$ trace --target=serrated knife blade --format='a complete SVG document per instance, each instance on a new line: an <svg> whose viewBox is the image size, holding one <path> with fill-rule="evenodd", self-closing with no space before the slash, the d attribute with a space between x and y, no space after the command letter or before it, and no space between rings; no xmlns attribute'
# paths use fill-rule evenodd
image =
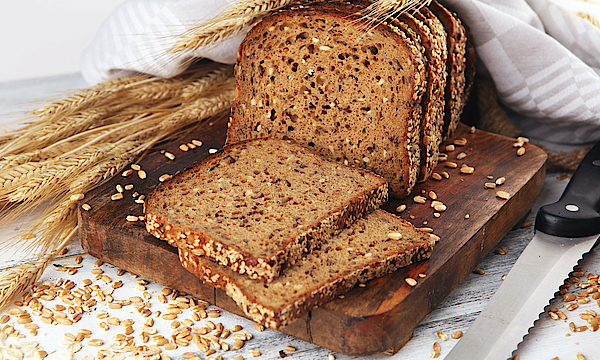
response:
<svg viewBox="0 0 600 360"><path fill-rule="evenodd" d="M511 358L518 345L523 339L573 269L585 253L589 252L600 238L600 141L590 150L577 169L558 202L544 206L538 212L535 222L535 235L520 256L498 290L462 338L447 356L445 360L503 360Z"/></svg>

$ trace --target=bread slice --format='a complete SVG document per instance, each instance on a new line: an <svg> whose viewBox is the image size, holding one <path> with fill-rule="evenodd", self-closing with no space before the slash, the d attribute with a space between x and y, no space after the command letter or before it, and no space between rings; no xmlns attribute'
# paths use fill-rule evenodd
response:
<svg viewBox="0 0 600 360"><path fill-rule="evenodd" d="M363 217L339 235L322 244L321 248L305 255L294 264L284 271L282 275L269 284L247 278L231 270L203 257L194 255L185 249L179 249L180 259L184 267L207 283L223 289L241 308L248 317L270 328L277 329L287 325L306 314L310 310L351 289L358 283L362 283L418 261L429 258L435 241L436 236L417 229L409 223L383 210L378 210Z"/></svg>
<svg viewBox="0 0 600 360"><path fill-rule="evenodd" d="M423 114L421 124L421 162L418 180L423 181L429 178L438 162L439 148L442 141L442 136L444 120L444 108L445 102L444 97L446 82L446 63L447 59L446 34L442 23L424 6L417 12L404 14L398 20L407 24L412 30L418 34L424 49L424 53L427 60L427 87L422 100Z"/></svg>
<svg viewBox="0 0 600 360"><path fill-rule="evenodd" d="M423 55L419 49L420 44L402 32L395 31L385 24L373 23L363 19L362 8L353 3L333 2L320 2L309 5L288 8L268 16L250 30L239 48L235 73L237 85L227 137L228 144L251 138L268 137L293 140L331 159L370 170L382 176L388 181L391 195L402 197L410 193L416 181L419 165L421 99L426 85L425 65Z"/></svg>
<svg viewBox="0 0 600 360"><path fill-rule="evenodd" d="M249 277L270 281L279 275L281 268L294 262L307 252L363 215L377 208L387 200L387 185L384 179L365 170L351 167L329 160L303 147L288 141L262 138L246 141L226 147L158 186L147 197L144 205L147 231L177 247L187 247Z"/></svg>
<svg viewBox="0 0 600 360"><path fill-rule="evenodd" d="M465 30L458 16L446 8L438 2L434 0L430 4L429 8L443 24L447 33L447 40L448 60L447 65L448 77L446 91L445 119L443 133L444 140L450 137L454 132L460 119L465 102L464 96L465 92L466 47L467 38Z"/></svg>

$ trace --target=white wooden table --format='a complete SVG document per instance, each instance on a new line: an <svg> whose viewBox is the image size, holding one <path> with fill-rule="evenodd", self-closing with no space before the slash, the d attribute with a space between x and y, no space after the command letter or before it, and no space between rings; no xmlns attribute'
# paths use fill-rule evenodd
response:
<svg viewBox="0 0 600 360"><path fill-rule="evenodd" d="M533 227L516 229L506 235L498 246L504 246L508 251L507 255L490 254L477 266L485 271L484 275L471 273L456 290L415 329L414 336L396 355L381 355L365 358L370 360L389 359L429 359L435 341L441 345L440 359L445 357L458 341L453 339L443 341L435 334L440 330L449 336L458 330L466 332L471 324L502 282L502 275L507 274L519 255L533 235ZM25 338L7 337L0 349L0 359L7 358L6 347L11 344L21 347L20 352L27 353L28 342L34 341L49 354L48 358L54 359L69 358L87 360L86 356L97 356L98 350L106 348L112 343L115 335L124 333L125 327L111 325L108 331L101 330L99 325L102 320L95 317L102 311L108 311L111 317L118 317L121 321L132 318L136 345L143 345L139 339L140 325L147 320L130 305L119 309L109 309L106 303L99 302L74 325L49 325L42 322L38 316L32 315L33 322L39 326L37 337L30 335L24 324L16 324L17 317L11 315L8 324L13 326ZM537 359L577 359L576 353L582 353L586 359L600 359L600 331L571 332L568 324L573 321L576 326L587 325L585 321L579 318L579 314L589 310L600 312L599 305L593 300L573 311L562 310L569 316L566 321L551 319L545 312L516 352L522 360ZM219 318L207 319L216 323L221 322L226 329L238 324L254 335L241 350L219 351L208 357L216 359L219 354L225 359L233 359L240 354L246 359L250 359L249 349L257 349L262 354L258 359L280 359L284 346L295 346L296 352L283 352L294 359L327 359L331 353L338 359L352 359L272 330L256 331L252 322L221 310ZM0 114L33 108L29 101L58 94L60 90L80 88L86 86L78 74L0 84ZM72 263L76 255L83 254L82 267L73 275L58 271L51 265L45 272L41 280L54 282L60 278L72 280L79 287L83 287L82 280L88 279L104 288L109 286L100 280L94 280L95 275L91 273L96 259L84 253L76 240L68 246L69 252L52 264ZM122 280L123 286L113 291L114 300L125 300L135 296L142 296L143 292L134 288L137 279L128 274L117 276L117 268L105 263L100 268L114 281ZM147 287L156 330L167 338L173 332L171 321L156 316L156 311L167 312L167 305L158 302L158 295L164 287L150 282ZM557 173L548 173L542 193L527 220L533 221L537 210L540 206L557 200L567 184L567 180L557 180ZM81 342L81 350L70 356L66 349L69 343L64 338L65 333L77 334L79 329L88 329L92 331L90 339L101 339L105 344L99 347L90 346L87 339ZM586 255L579 265L585 273L600 274L600 249ZM205 359L205 355L191 341L189 346L179 346L176 350L162 351L172 359L184 358L183 354L193 352ZM18 264L19 254L12 249L4 249L0 254L0 270L5 270ZM26 224L22 220L0 230L0 240L4 241ZM190 309L183 309L177 320L192 319ZM62 304L61 300L45 301L44 306L51 309L57 304ZM562 299L555 299L550 306L560 307L564 305ZM205 320L195 321L193 326L204 326ZM4 116L0 120L3 123L13 117ZM127 354L115 352L117 359ZM527 274L523 274L523 281L527 281ZM222 340L232 344L232 339ZM7 324L1 324L0 328L5 328ZM7 313L5 308L0 316Z"/></svg>

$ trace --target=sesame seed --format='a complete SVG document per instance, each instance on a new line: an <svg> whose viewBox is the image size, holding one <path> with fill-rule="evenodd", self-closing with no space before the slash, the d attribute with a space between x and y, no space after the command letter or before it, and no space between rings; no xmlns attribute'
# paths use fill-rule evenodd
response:
<svg viewBox="0 0 600 360"><path fill-rule="evenodd" d="M454 140L454 145L461 146L465 146L467 143L467 139L465 138L462 138Z"/></svg>
<svg viewBox="0 0 600 360"><path fill-rule="evenodd" d="M403 212L406 208L407 207L406 204L400 204L396 209L397 212Z"/></svg>
<svg viewBox="0 0 600 360"><path fill-rule="evenodd" d="M291 352L295 352L296 350L296 348L292 346L288 346L290 345L284 347L285 352L286 351Z"/></svg>
<svg viewBox="0 0 600 360"><path fill-rule="evenodd" d="M525 154L526 151L524 147L520 147L517 151L517 153L516 151L517 156L521 156Z"/></svg>
<svg viewBox="0 0 600 360"><path fill-rule="evenodd" d="M179 147L180 150L186 152L190 149L189 148L187 145L183 144L182 143Z"/></svg>
<svg viewBox="0 0 600 360"><path fill-rule="evenodd" d="M445 178L448 179L450 177L448 172L444 171L440 174Z"/></svg>
<svg viewBox="0 0 600 360"><path fill-rule="evenodd" d="M134 187L134 185L132 184L129 184L125 185L124 189L128 191L133 189Z"/></svg>
<svg viewBox="0 0 600 360"><path fill-rule="evenodd" d="M439 331L435 334L439 337L438 338L444 341L447 341L448 339L448 337L444 332L440 331Z"/></svg>
<svg viewBox="0 0 600 360"><path fill-rule="evenodd" d="M505 177L502 177L498 178L495 182L496 185L499 186L505 183L506 180Z"/></svg>
<svg viewBox="0 0 600 360"><path fill-rule="evenodd" d="M170 159L168 160L173 160L175 159L175 155L169 152L165 152L164 154L166 158Z"/></svg>
<svg viewBox="0 0 600 360"><path fill-rule="evenodd" d="M163 182L171 178L172 176L169 174L164 174L162 175L157 179L161 182Z"/></svg>
<svg viewBox="0 0 600 360"><path fill-rule="evenodd" d="M484 188L489 189L494 189L496 186L496 184L491 182L487 182L484 184Z"/></svg>
<svg viewBox="0 0 600 360"><path fill-rule="evenodd" d="M479 268L476 268L472 271L475 273L481 275L485 275L485 271Z"/></svg>
<svg viewBox="0 0 600 360"><path fill-rule="evenodd" d="M448 155L443 153L439 153L441 154L438 154L438 162L442 162L447 160L448 159Z"/></svg>
<svg viewBox="0 0 600 360"><path fill-rule="evenodd" d="M207 151L211 154L215 154L218 150L214 148L212 148Z"/></svg>
<svg viewBox="0 0 600 360"><path fill-rule="evenodd" d="M191 142L194 146L199 147L200 147L204 144L201 141L197 140L192 140Z"/></svg>
<svg viewBox="0 0 600 360"><path fill-rule="evenodd" d="M124 189L122 185L118 184L117 183L116 188L115 186L117 192L119 193L123 193Z"/></svg>
<svg viewBox="0 0 600 360"><path fill-rule="evenodd" d="M458 166L458 164L454 162L448 161L444 163L445 166L451 168L457 168Z"/></svg>
<svg viewBox="0 0 600 360"><path fill-rule="evenodd" d="M70 200L73 201L73 202L82 200L85 196L83 193L78 193L70 196Z"/></svg>
<svg viewBox="0 0 600 360"><path fill-rule="evenodd" d="M432 178L439 181L442 180L442 176L438 173L435 172L432 174Z"/></svg>
<svg viewBox="0 0 600 360"><path fill-rule="evenodd" d="M462 152L458 154L456 158L459 160L461 160L465 158L466 158L467 154L463 152Z"/></svg>
<svg viewBox="0 0 600 360"><path fill-rule="evenodd" d="M320 47L319 45L319 49L323 51L328 51L332 49L331 47L325 45L321 45Z"/></svg>
<svg viewBox="0 0 600 360"><path fill-rule="evenodd" d="M141 166L138 164L131 164L131 169L135 171L139 171L141 170Z"/></svg>
<svg viewBox="0 0 600 360"><path fill-rule="evenodd" d="M431 199L436 200L437 200L437 194L433 191L429 191L429 193L428 194Z"/></svg>
<svg viewBox="0 0 600 360"><path fill-rule="evenodd" d="M116 193L112 195L111 196L111 200L116 201L123 199L123 194L121 193Z"/></svg>
<svg viewBox="0 0 600 360"><path fill-rule="evenodd" d="M451 152L455 150L455 146L451 144L449 146L448 144L445 148L446 153L447 152Z"/></svg>
<svg viewBox="0 0 600 360"><path fill-rule="evenodd" d="M128 215L126 218L126 220L130 222L134 222L138 221L138 216L132 215Z"/></svg>
<svg viewBox="0 0 600 360"><path fill-rule="evenodd" d="M460 172L464 174L473 174L475 169L473 167L465 166L463 167L461 167Z"/></svg>
<svg viewBox="0 0 600 360"><path fill-rule="evenodd" d="M81 205L81 208L86 211L87 211L91 210L91 206L89 204L85 203Z"/></svg>
<svg viewBox="0 0 600 360"><path fill-rule="evenodd" d="M132 174L133 172L134 171L130 169L126 169L128 170L123 171L121 175L124 177L126 177Z"/></svg>
<svg viewBox="0 0 600 360"><path fill-rule="evenodd" d="M510 194L506 192L502 191L498 191L496 194L498 198L505 200L508 200L510 198Z"/></svg>
<svg viewBox="0 0 600 360"><path fill-rule="evenodd" d="M425 197L416 195L413 199L414 202L418 203L423 204L425 203L427 199Z"/></svg>
<svg viewBox="0 0 600 360"><path fill-rule="evenodd" d="M417 281L415 279L408 277L409 278L405 278L405 282L410 286L413 287L417 285Z"/></svg>
<svg viewBox="0 0 600 360"><path fill-rule="evenodd" d="M501 247L494 250L494 253L501 255L506 255L508 253L506 248L503 246L501 246Z"/></svg>
<svg viewBox="0 0 600 360"><path fill-rule="evenodd" d="M402 239L402 234L398 232L391 232L387 234L387 236L388 238L394 240L398 240Z"/></svg>
<svg viewBox="0 0 600 360"><path fill-rule="evenodd" d="M138 177L141 179L146 179L147 175L145 171L143 170L139 170L138 173Z"/></svg>

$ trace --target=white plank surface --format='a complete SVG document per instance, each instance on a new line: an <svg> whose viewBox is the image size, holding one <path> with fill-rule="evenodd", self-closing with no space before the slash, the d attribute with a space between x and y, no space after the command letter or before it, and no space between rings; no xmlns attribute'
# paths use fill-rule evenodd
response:
<svg viewBox="0 0 600 360"><path fill-rule="evenodd" d="M533 235L533 227L516 229L508 233L499 245L507 247L508 255L490 254L477 266L485 271L485 275L470 274L456 290L415 329L414 337L395 356L381 355L364 358L370 360L429 359L435 341L441 344L440 360L445 357L458 340L441 341L435 334L441 330L449 336L457 330L466 332L469 326L502 282L502 275L507 274L519 255ZM578 326L587 324L579 318L579 314L588 310L600 311L596 301L592 300L589 304L582 305L575 311L562 310L569 316L567 321L553 321L544 313L516 352L522 360L537 359L576 359L576 353L582 353L587 360L600 358L597 345L600 341L600 332L571 333L568 323L572 321ZM26 335L25 339L9 338L3 342L7 345L21 343L25 341L37 341L54 358L67 353L63 337L66 332L75 334L78 329L92 329L92 338L103 339L105 345L99 348L87 345L87 340L82 343L82 350L73 355L73 359L83 359L85 355L96 356L98 350L112 343L113 336L124 331L123 327L113 326L107 333L99 329L100 320L94 316L99 312L105 310L122 320L130 318L134 321L134 336L139 346L139 325L147 321L130 306L119 310L107 309L107 304L99 303L89 313L85 313L79 322L70 326L43 324L36 315L32 317L34 322L40 326L37 337L31 337L12 315L9 322L22 334ZM272 330L257 332L251 322L222 310L220 318L212 319L215 323L222 322L226 328L238 323L255 336L240 351L218 351L213 358L221 354L224 359L232 359L239 354L249 359L248 349L258 349L262 354L259 359L281 359L279 352L288 344L297 348L292 358L297 360L326 359L333 352ZM13 112L19 109L30 109L31 105L19 105L41 97L46 97L57 91L85 86L80 76L74 75L0 84L0 112ZM556 174L548 174L541 196L536 203L528 220L533 221L538 206L558 200L568 180L556 180ZM51 267L43 274L41 281L55 281L59 278L72 279L78 286L83 279L95 279L91 272L95 258L85 254L82 268L72 277ZM125 286L114 291L114 299L124 300L134 296L141 296L141 291L134 289L135 280L131 275L116 276L116 269L105 263L102 268L113 281L122 280ZM579 263L585 273L600 274L600 251L594 250ZM156 300L163 286L151 283L147 290L151 296L150 302L152 311L166 312L166 306ZM206 358L193 344L187 347L180 346L177 350L164 352L174 359L182 359L185 352L194 352ZM0 255L0 270L14 266L19 256L5 250ZM69 247L69 254L53 263L58 264L72 262L75 255L84 253L76 240ZM172 332L169 321L157 318L155 323L158 333L168 337ZM4 240L24 223L16 223L0 232L0 240ZM177 317L180 321L191 317L190 312L186 310ZM556 299L551 306L564 306L562 299ZM48 309L61 301L55 300L44 304ZM336 359L355 359L341 354L335 354ZM96 280L92 283L106 287L102 281ZM194 324L202 326L204 319ZM2 117L0 121L5 122L9 117ZM523 274L523 281L527 281L527 274ZM230 339L224 341L232 344Z"/></svg>

